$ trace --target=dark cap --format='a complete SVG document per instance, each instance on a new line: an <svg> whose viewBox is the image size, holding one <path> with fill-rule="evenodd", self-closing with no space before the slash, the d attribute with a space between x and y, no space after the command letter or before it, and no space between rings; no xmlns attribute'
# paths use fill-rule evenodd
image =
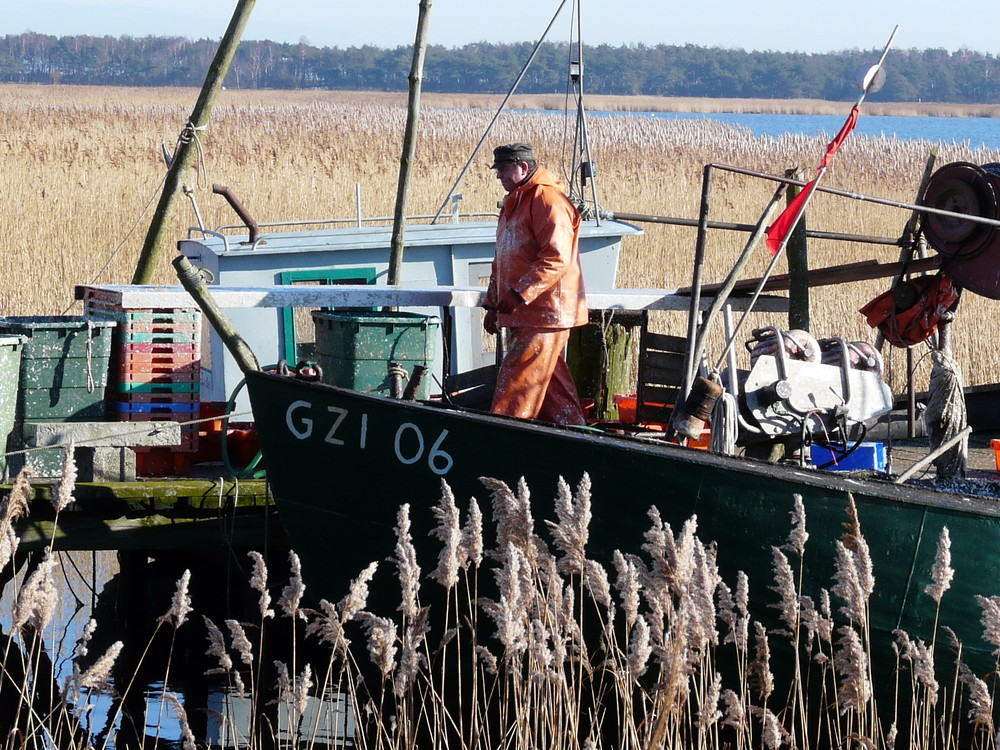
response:
<svg viewBox="0 0 1000 750"><path fill-rule="evenodd" d="M531 162L535 159L531 144L517 143L513 143L500 146L493 150L494 160L490 169L496 169L508 163Z"/></svg>

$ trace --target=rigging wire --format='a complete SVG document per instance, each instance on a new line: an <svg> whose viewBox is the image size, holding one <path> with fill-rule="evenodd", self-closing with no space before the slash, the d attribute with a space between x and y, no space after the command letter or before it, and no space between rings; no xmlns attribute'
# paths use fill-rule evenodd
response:
<svg viewBox="0 0 1000 750"><path fill-rule="evenodd" d="M436 212L431 224L436 224L452 196L471 166L483 144L510 100L537 54L541 46L562 10L568 0L562 0L543 33L537 42L510 89L501 103L462 170L449 190L444 200Z"/></svg>
<svg viewBox="0 0 1000 750"><path fill-rule="evenodd" d="M165 172L159 183L129 229L116 247L109 255L104 264L91 279L88 284L96 284L131 237L150 208L158 199L169 172ZM209 183L207 164L203 145L197 133L206 126L196 127L189 121L178 136L177 144L194 142L197 148L199 168L196 180L196 187L206 187ZM65 315L77 303L74 299L60 314ZM172 161L173 156L168 157L164 146L164 157L168 162ZM178 151L175 147L174 155Z"/></svg>

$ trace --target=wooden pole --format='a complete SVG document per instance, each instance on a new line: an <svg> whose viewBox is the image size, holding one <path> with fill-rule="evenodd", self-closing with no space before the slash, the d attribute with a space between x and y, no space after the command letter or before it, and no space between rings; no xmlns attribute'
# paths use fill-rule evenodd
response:
<svg viewBox="0 0 1000 750"><path fill-rule="evenodd" d="M409 89L407 117L398 179L387 283L391 285L399 284L405 245L405 219L410 187L410 170L415 157L423 70L426 50L426 40L431 4L431 0L420 0L418 19L409 82Z"/></svg>
<svg viewBox="0 0 1000 750"><path fill-rule="evenodd" d="M799 329L808 331L810 327L810 306L808 272L808 250L806 234L806 224L807 218L804 213L790 234L786 251L790 282L789 291L789 304L788 321L789 329ZM802 180L806 177L801 170L793 169L785 174L797 180ZM790 203L800 191L797 186L790 186L786 196Z"/></svg>
<svg viewBox="0 0 1000 750"><path fill-rule="evenodd" d="M244 29L254 6L256 0L239 0L229 25L221 41L189 120L180 137L177 148L169 167L160 198L143 245L131 284L150 284L155 267L157 257L166 241L166 227L175 197L179 191L185 175L198 153L196 140L198 133L207 126L213 104L224 82Z"/></svg>

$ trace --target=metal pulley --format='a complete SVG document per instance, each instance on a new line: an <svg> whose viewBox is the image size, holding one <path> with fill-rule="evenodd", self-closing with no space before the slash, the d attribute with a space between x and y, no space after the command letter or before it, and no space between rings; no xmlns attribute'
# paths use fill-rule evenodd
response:
<svg viewBox="0 0 1000 750"><path fill-rule="evenodd" d="M839 422L867 424L892 409L892 393L881 377L881 360L872 356L873 349L860 342L849 343L839 338L824 339L818 343L813 337L807 349L795 353L792 332L780 332L773 328L764 328L754 332L758 342L786 342L784 346L768 347L769 351L758 356L742 386L742 395L746 411L764 434L774 438L803 432L828 433L835 431Z"/></svg>
<svg viewBox="0 0 1000 750"><path fill-rule="evenodd" d="M995 222L1000 220L1000 164L991 163L980 166L965 162L955 162L943 166L932 175L919 201L920 205L969 217L940 215L928 212L921 214L923 233L928 243L937 253L939 266L961 287L992 299L1000 299L1000 227L975 220L979 218Z"/></svg>

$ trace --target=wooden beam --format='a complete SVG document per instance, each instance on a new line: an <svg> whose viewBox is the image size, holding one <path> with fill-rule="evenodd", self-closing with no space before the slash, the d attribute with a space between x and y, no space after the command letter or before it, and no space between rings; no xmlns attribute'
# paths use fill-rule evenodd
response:
<svg viewBox="0 0 1000 750"><path fill-rule="evenodd" d="M809 287L814 287L896 276L903 270L905 264L897 262L882 263L872 260L811 270L808 274ZM905 270L910 273L920 273L932 271L938 268L934 257L911 260ZM790 279L788 273L771 277L763 287L764 291L775 291L788 290L790 283ZM752 292L761 280L758 278L742 280L736 284L734 292L747 293ZM721 288L722 284L706 284L702 286L703 293L711 294ZM689 294L689 287L676 290L677 294Z"/></svg>

